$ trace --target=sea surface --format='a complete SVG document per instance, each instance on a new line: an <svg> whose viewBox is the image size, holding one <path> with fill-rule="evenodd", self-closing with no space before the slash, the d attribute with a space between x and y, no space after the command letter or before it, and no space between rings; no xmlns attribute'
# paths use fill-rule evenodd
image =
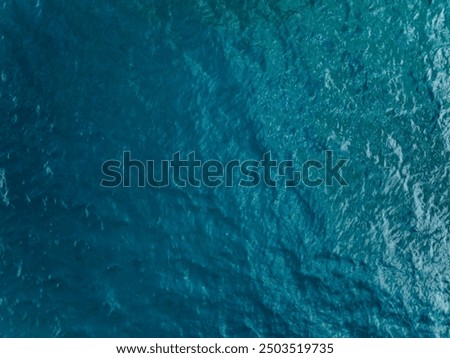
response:
<svg viewBox="0 0 450 358"><path fill-rule="evenodd" d="M351 1L289 0L152 0L6 0L0 2L0 337L450 337L450 3L446 0ZM184 155L194 150L201 160L259 159L269 150L275 159L301 162L323 158L324 151L331 149L336 157L350 159L342 171L348 185L309 187L226 187L108 188L101 187L103 161L121 158L125 150L139 160L165 160L178 150Z"/></svg>

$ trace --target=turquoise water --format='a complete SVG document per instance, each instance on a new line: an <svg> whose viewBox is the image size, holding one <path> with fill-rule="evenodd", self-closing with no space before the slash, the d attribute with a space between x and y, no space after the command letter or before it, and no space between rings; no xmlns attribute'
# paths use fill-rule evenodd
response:
<svg viewBox="0 0 450 358"><path fill-rule="evenodd" d="M450 194L450 13L449 1L224 1L118 1L5 0L0 6L0 333L4 337L321 337L450 337ZM325 149L350 160L343 172L349 186L224 188L100 188L102 161L120 157L125 149L139 159L168 160L174 151L194 151L201 159L253 159L269 151L278 159L304 160L322 158Z"/></svg>

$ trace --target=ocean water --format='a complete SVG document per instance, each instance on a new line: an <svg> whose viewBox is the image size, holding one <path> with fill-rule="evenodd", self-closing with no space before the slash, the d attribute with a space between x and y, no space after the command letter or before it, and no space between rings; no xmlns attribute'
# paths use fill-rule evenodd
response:
<svg viewBox="0 0 450 358"><path fill-rule="evenodd" d="M0 337L450 337L450 3L445 0L354 1L286 0L277 1L209 0L95 0L5 0L0 5ZM159 160L169 159L173 152L195 152L201 159L253 159L270 150L275 158L299 161L321 158L325 149L350 160L343 170L348 186L317 187L191 188L102 188L101 166L104 160L121 158L123 150L132 151L134 158Z"/></svg>

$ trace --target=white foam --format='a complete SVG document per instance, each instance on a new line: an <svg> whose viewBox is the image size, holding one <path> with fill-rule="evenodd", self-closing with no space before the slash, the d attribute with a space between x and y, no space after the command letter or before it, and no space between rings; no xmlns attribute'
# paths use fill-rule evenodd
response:
<svg viewBox="0 0 450 358"><path fill-rule="evenodd" d="M403 161L403 155L401 146L398 143L390 134L388 137L388 142L389 146L393 149L394 153L396 154L399 159L399 167L402 165Z"/></svg>
<svg viewBox="0 0 450 358"><path fill-rule="evenodd" d="M7 185L6 174L4 169L0 168L0 197L3 203L7 206L11 203L10 202L8 197L8 193L9 191Z"/></svg>
<svg viewBox="0 0 450 358"><path fill-rule="evenodd" d="M439 115L438 122L442 135L446 150L450 152L450 112L448 108L450 105L450 74L448 70L450 63L450 32L446 25L446 16L445 11L443 8L439 15L437 15L428 23L427 30L434 49L432 55L432 70L428 70L428 79L431 83L434 95L441 104L442 109Z"/></svg>

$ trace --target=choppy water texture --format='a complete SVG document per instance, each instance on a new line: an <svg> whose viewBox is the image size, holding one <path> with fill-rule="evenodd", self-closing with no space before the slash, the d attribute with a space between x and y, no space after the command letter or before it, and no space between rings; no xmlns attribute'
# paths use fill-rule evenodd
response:
<svg viewBox="0 0 450 358"><path fill-rule="evenodd" d="M200 0L196 1L118 1L6 0L0 6L0 336L109 336L282 337L310 336L355 337L450 337L450 192L450 3L446 1L293 1ZM349 187L291 188L228 188L101 189L101 163L129 149L139 159L166 159L177 150L187 153L193 150L203 159L257 159L269 149L277 159L320 159L327 148L351 160L344 170Z"/></svg>

